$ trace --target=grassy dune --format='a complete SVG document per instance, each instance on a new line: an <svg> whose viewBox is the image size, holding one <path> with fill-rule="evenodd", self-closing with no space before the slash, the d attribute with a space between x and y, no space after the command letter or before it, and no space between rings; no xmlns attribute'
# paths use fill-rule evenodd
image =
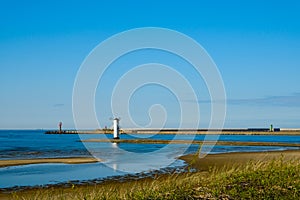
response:
<svg viewBox="0 0 300 200"><path fill-rule="evenodd" d="M225 165L211 165L206 170L194 173L190 173L167 175L159 176L153 179L149 178L135 181L131 181L123 183L111 181L96 185L88 185L84 186L76 185L66 188L58 187L42 188L17 192L1 197L16 199L116 199L300 199L300 159L286 159L283 155L266 161L256 160L249 161L245 163L222 163ZM199 161L194 161L194 166Z"/></svg>

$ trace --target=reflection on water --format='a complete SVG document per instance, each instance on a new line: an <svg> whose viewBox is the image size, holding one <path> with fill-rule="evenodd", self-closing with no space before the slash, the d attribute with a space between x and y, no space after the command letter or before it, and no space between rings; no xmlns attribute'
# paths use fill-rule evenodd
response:
<svg viewBox="0 0 300 200"><path fill-rule="evenodd" d="M118 170L118 166L115 162L113 165L113 169L101 163L92 163L90 164L41 164L18 166L14 166L10 167L0 168L0 188L7 188L17 186L34 186L52 184L73 182L74 183L97 182L104 180L108 178L112 179L115 176L119 176L129 174ZM150 176L152 175L151 169L141 168L132 175L137 178L141 177ZM173 168L179 168L184 166L184 161L178 160L171 165L169 170ZM120 179L120 176L115 178ZM158 170L164 170L159 168L158 168ZM142 172L146 173L138 174Z"/></svg>
<svg viewBox="0 0 300 200"><path fill-rule="evenodd" d="M111 166L114 171L117 171L118 169L118 165L115 161L114 164L113 162ZM112 143L111 144L111 145L113 149L117 149L118 148L118 144L114 142Z"/></svg>
<svg viewBox="0 0 300 200"><path fill-rule="evenodd" d="M193 153L198 150L199 145L194 144L189 146L186 144L172 144L166 145L170 148L164 148L166 144L145 144L123 143L119 144L115 143L98 143L88 142L84 144L79 140L84 139L97 138L99 139L112 138L112 135L97 135L93 134L89 135L47 135L42 131L0 131L0 159L21 159L51 157L62 157L85 156L93 155L104 160L103 163L81 164L42 164L18 166L0 168L0 188L16 186L28 186L50 184L54 184L60 182L74 181L79 180L79 181L105 178L113 176L124 175L129 168L131 173L136 173L160 169L167 166L183 166L184 162L176 159L184 150L184 154ZM263 136L257 135L253 136L245 135L221 135L219 139L223 141L276 142L300 143L300 136ZM216 145L210 153L214 154L218 153L235 152L272 151L292 149L299 149L294 147L254 146L226 146ZM170 140L175 138L174 135L151 135L151 139L161 139ZM176 139L186 140L193 139L194 136L186 135L177 135ZM196 135L195 140L204 140L204 135ZM133 136L127 135L120 136L125 139L133 138ZM147 139L147 134L142 136ZM87 145L89 151L85 150Z"/></svg>
<svg viewBox="0 0 300 200"><path fill-rule="evenodd" d="M75 180L88 180L98 178L103 178L109 176L120 175L124 174L121 172L115 171L108 167L100 163L95 163L91 164L70 164L72 165L64 164L39 164L35 165L15 166L12 167L0 168L0 188L8 187L12 187L16 185L21 186L28 186L47 184L52 184L60 182L65 182Z"/></svg>

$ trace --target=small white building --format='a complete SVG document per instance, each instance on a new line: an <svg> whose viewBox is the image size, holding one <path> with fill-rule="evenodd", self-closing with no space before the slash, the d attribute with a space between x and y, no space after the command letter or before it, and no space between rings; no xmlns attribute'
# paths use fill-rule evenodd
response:
<svg viewBox="0 0 300 200"><path fill-rule="evenodd" d="M120 118L114 118L113 121L113 125L114 133L113 138L115 139L119 139L119 124Z"/></svg>

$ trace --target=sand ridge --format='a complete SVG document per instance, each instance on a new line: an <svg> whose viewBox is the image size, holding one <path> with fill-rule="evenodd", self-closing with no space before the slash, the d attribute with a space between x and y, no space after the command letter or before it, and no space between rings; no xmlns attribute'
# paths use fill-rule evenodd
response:
<svg viewBox="0 0 300 200"><path fill-rule="evenodd" d="M27 159L23 159L5 160L0 160L0 167L14 166L21 165L35 164L50 163L55 163L74 164L79 164L90 163L101 162L101 160L91 157L65 157L61 158L41 158Z"/></svg>
<svg viewBox="0 0 300 200"><path fill-rule="evenodd" d="M233 166L240 166L247 163L252 161L255 162L263 162L278 159L283 159L284 161L293 160L300 160L300 150L287 150L285 151L279 151L257 152L240 152L232 153L212 154L208 154L203 158L199 158L199 156L194 154L185 155L180 157L180 158L188 163L190 167L196 168L198 170L202 171L206 171L214 167L219 168L226 168L226 167L230 168Z"/></svg>

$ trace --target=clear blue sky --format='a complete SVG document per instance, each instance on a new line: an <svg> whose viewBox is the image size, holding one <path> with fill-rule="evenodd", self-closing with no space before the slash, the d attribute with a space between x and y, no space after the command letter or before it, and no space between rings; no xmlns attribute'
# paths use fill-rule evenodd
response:
<svg viewBox="0 0 300 200"><path fill-rule="evenodd" d="M72 107L72 91L77 72L82 62L91 50L102 41L114 34L133 28L154 26L173 29L181 32L193 38L205 48L217 65L223 78L228 100L226 127L265 127L272 123L277 127L300 127L300 1L183 1L179 3L172 1L125 1L13 1L2 1L0 7L0 128L4 129L15 128L56 128L58 121L63 121L66 128L73 128ZM101 96L98 95L98 115L103 124L108 124L109 112L101 110ZM142 125L144 114L139 115L138 110L136 116ZM166 125L171 127L176 125L176 117ZM137 94L136 98L143 102L143 98ZM173 96L169 94L168 101L172 101Z"/></svg>

